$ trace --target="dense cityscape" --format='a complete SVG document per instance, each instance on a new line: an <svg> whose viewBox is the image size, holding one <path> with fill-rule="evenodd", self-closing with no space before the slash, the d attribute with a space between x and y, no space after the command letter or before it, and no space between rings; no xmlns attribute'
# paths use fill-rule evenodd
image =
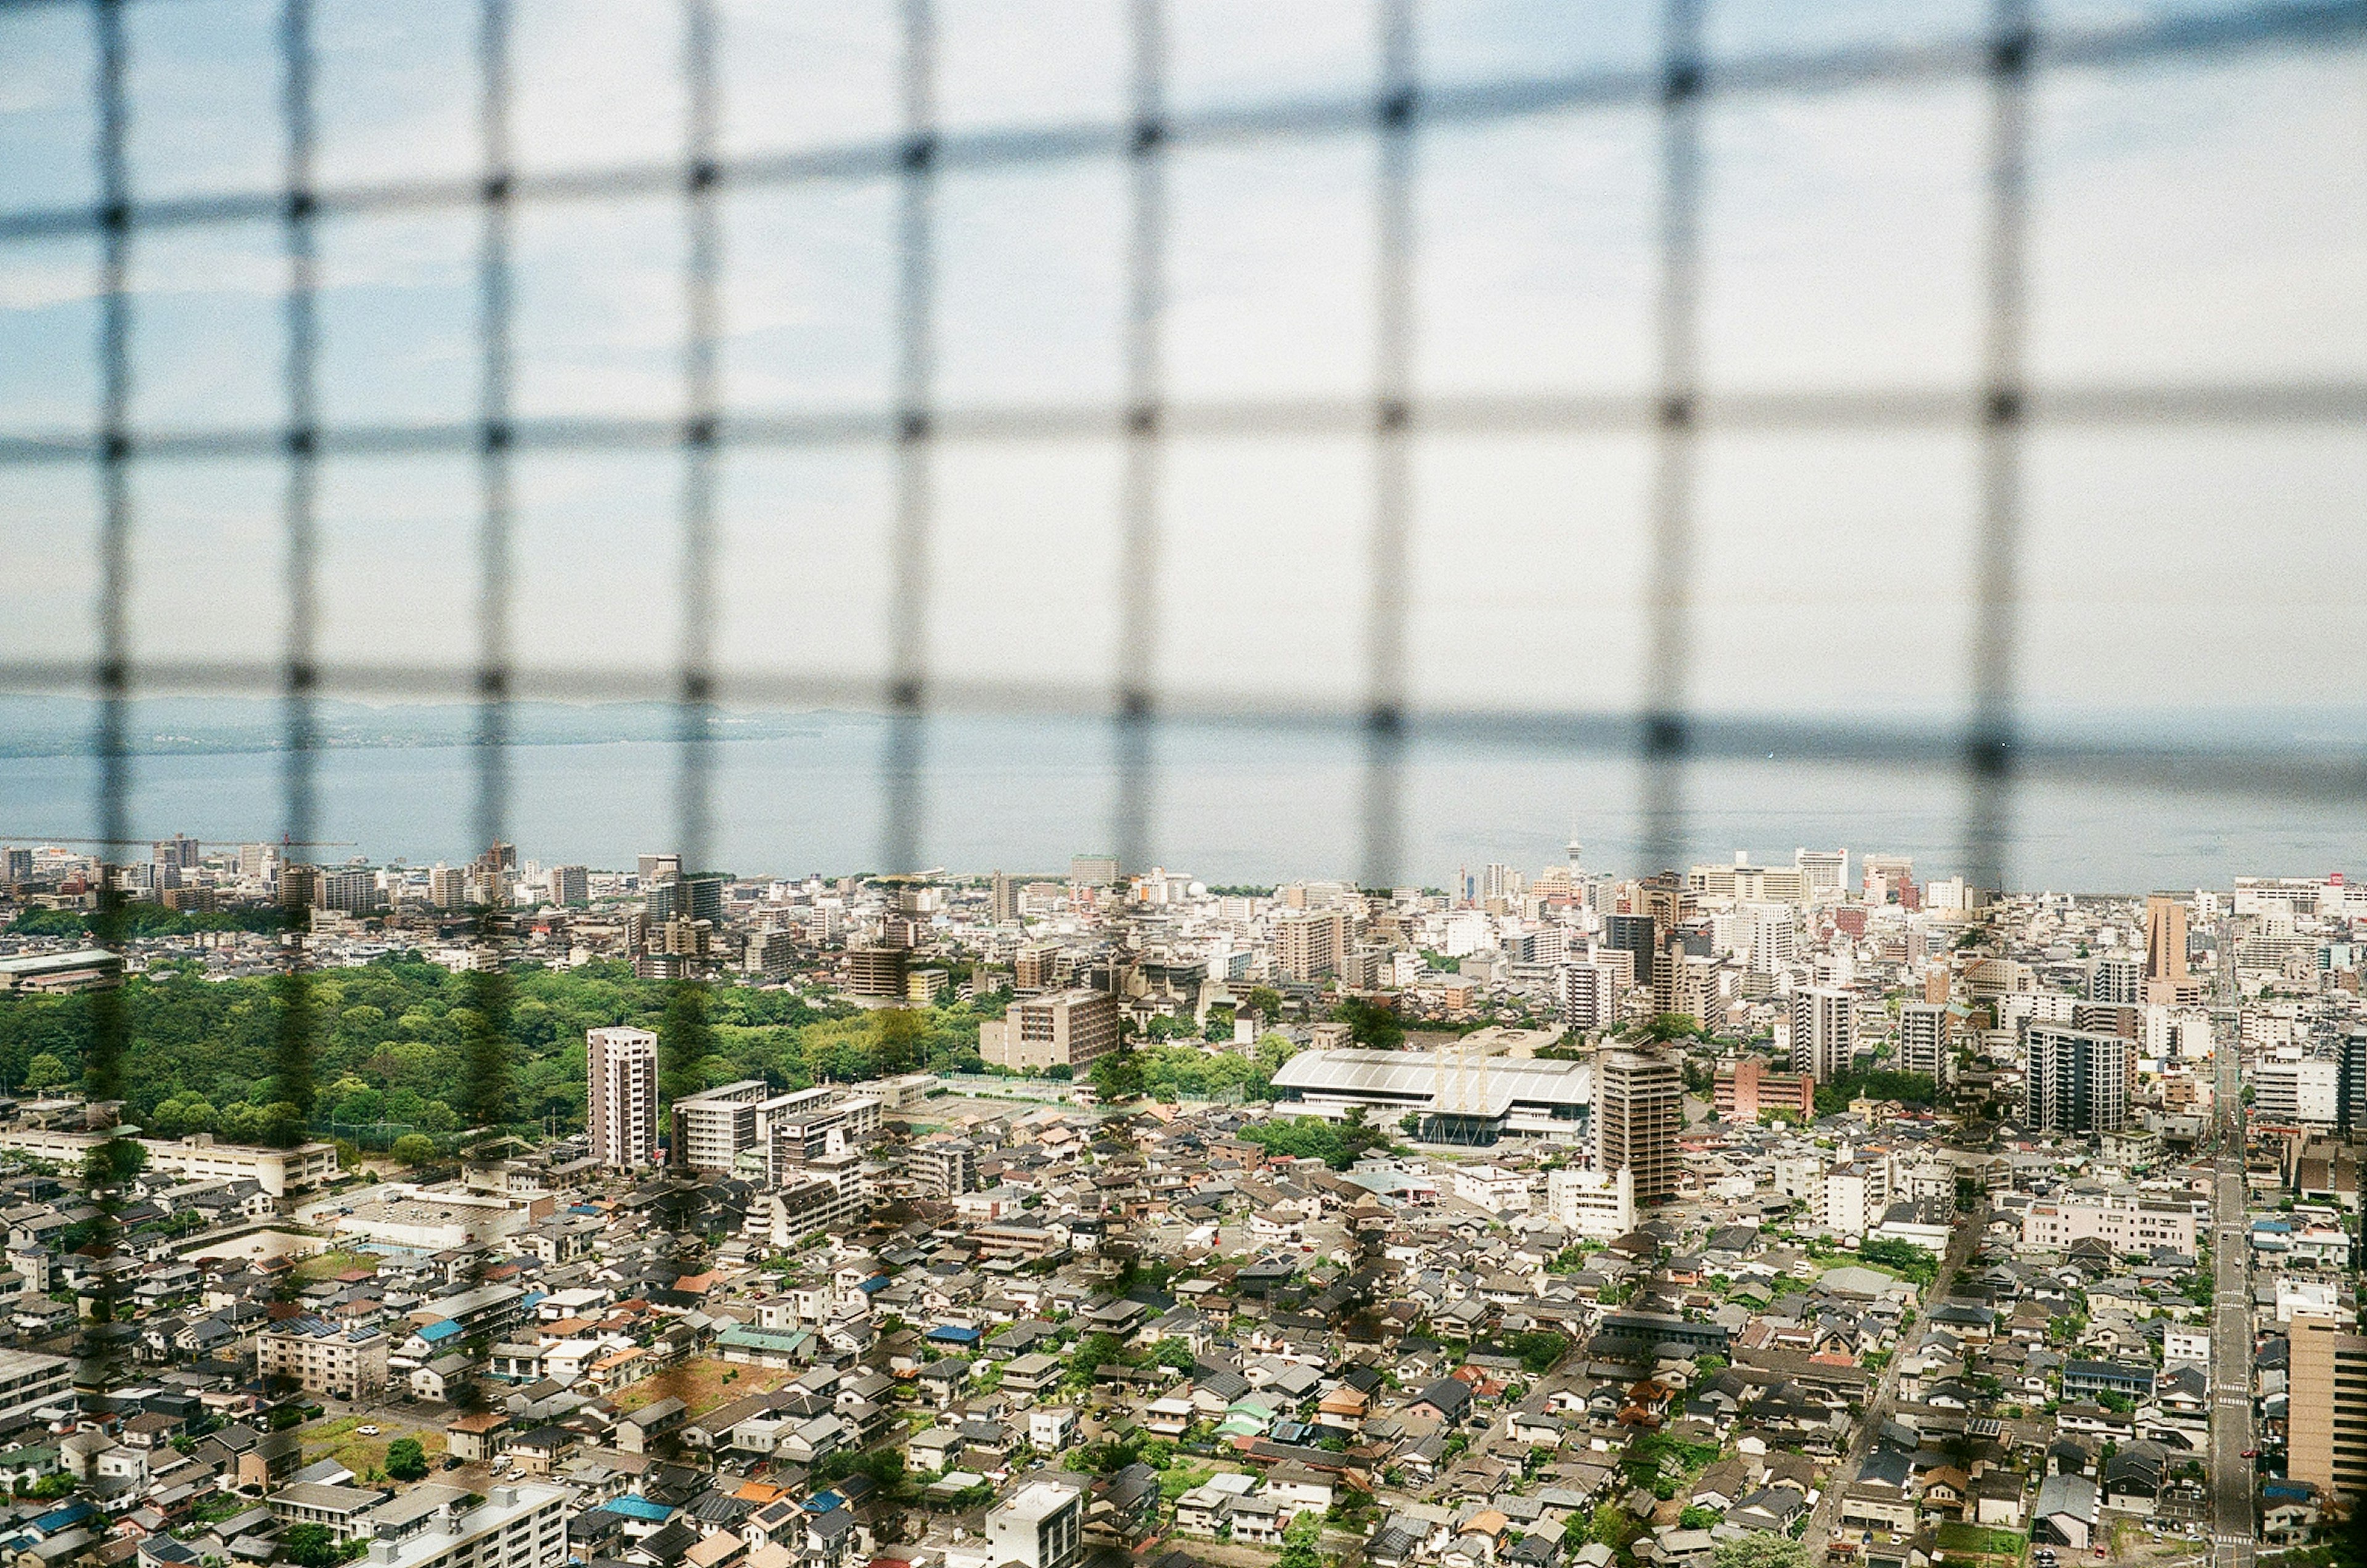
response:
<svg viewBox="0 0 2367 1568"><path fill-rule="evenodd" d="M1450 888L1226 887L1089 853L1050 874L745 877L647 854L629 871L534 863L505 844L460 867L303 861L298 848L171 839L130 864L74 844L8 848L0 983L0 1146L10 1205L0 1433L19 1568L85 1562L679 1568L1070 1568L1093 1562L1551 1568L2225 1562L2316 1541L2367 1482L2367 1340L2356 1326L2357 1125L2367 1104L2366 901L2337 874L2132 897L2003 895L1845 849L1620 879L1581 866L1457 868ZM85 1094L102 1004L129 1034L119 1100Z"/></svg>

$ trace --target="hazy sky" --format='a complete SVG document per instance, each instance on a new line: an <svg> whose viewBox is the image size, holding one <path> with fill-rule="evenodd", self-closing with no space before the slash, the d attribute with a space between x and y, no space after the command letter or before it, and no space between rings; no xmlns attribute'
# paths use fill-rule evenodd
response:
<svg viewBox="0 0 2367 1568"><path fill-rule="evenodd" d="M2044 386L2361 381L2367 351L2367 55L2354 47L2043 75L2036 95L2029 365ZM2300 425L2042 432L2030 441L2021 681L2033 705L2156 708L2355 697L2367 432ZM1986 92L1980 82L1925 82L1714 99L1707 113L1702 362L1711 389L1962 389L1977 373ZM1706 436L1702 444L1691 697L1704 709L1954 715L1965 703L1976 454L1969 434L1891 430ZM1656 118L1640 105L1434 130L1419 142L1415 275L1418 386L1455 393L1636 392L1651 385ZM1649 445L1641 435L1419 438L1410 639L1420 701L1459 705L1625 710L1641 692ZM1371 469L1367 442L1280 436L1166 444L1158 670L1168 690L1351 699L1360 691ZM1361 395L1371 387L1375 142L1347 135L1175 152L1162 354L1178 400ZM1119 392L1127 172L1114 157L944 176L938 191L937 389L948 405L1106 403ZM928 615L932 664L946 675L1102 682L1113 670L1119 451L1114 442L940 446ZM724 383L732 407L768 412L885 408L893 373L894 182L850 179L727 193ZM726 668L866 675L887 665L889 455L852 448L726 457L720 653ZM682 203L653 198L527 204L517 221L517 409L526 415L665 412L680 407ZM676 457L521 457L515 585L523 661L663 669L676 648ZM330 423L469 419L475 412L474 211L323 221L322 392ZM464 666L473 655L475 471L465 458L334 459L321 472L326 657ZM233 429L278 420L283 233L269 222L144 235L134 247L134 419L145 430ZM269 188L280 178L271 4L147 0L130 9L132 178L143 196ZM131 638L143 657L272 657L281 631L277 464L142 465ZM472 6L443 0L318 0L324 184L474 172ZM518 4L518 161L533 171L667 160L682 144L679 13L655 2ZM722 3L724 139L734 155L865 141L897 130L898 24L880 3ZM1107 120L1125 112L1126 6L1112 0L944 0L938 101L951 128ZM1174 0L1171 99L1181 109L1366 90L1376 72L1371 7L1347 0ZM81 5L0 10L0 207L49 207L90 199L92 43ZM87 431L94 416L95 243L0 243L0 435ZM9 657L88 652L94 489L85 470L0 466L0 646ZM1651 6L1471 0L1419 6L1421 73L1439 84L1645 62L1655 45ZM1976 34L1984 6L1712 0L1709 34L1719 57ZM2069 28L2219 6L2094 2L2044 7Z"/></svg>

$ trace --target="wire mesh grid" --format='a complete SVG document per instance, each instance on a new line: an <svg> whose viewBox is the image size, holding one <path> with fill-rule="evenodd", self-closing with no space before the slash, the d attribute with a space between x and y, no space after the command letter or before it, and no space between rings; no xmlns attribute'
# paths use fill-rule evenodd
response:
<svg viewBox="0 0 2367 1568"><path fill-rule="evenodd" d="M86 438L0 437L0 467L86 465L99 493L95 660L0 658L0 689L96 694L99 836L129 838L126 714L135 691L277 695L285 709L283 815L289 839L316 836L317 694L451 695L451 672L392 662L323 664L316 543L323 459L362 455L464 457L476 465L476 592L471 682L480 716L474 839L510 838L509 717L520 693L514 582L515 463L526 453L679 452L682 631L669 677L586 667L531 676L537 696L670 699L677 715L677 837L686 866L710 863L718 704L868 703L891 716L880 775L884 871L917 869L931 716L999 710L1104 716L1119 761L1111 838L1126 865L1149 863L1159 725L1208 718L1362 736L1361 881L1386 888L1403 876L1404 761L1412 738L1490 741L1542 752L1633 756L1644 765L1645 864L1675 864L1683 838L1688 763L1772 749L1833 766L1874 762L1954 774L1965 786L1964 864L1973 885L1999 885L2012 784L2040 775L2112 785L2177 784L2347 803L2367 797L2367 773L2346 761L2035 739L2018 733L2015 673L2025 438L2035 426L2356 425L2367 411L2367 385L2338 380L2033 387L2024 370L2031 82L2050 68L2113 68L2257 48L2353 49L2367 36L2367 0L2255 5L2079 29L2040 26L2026 0L1997 0L1981 38L1715 60L1704 43L1705 0L1666 0L1650 64L1444 85L1421 72L1413 0L1380 0L1375 90L1184 112L1170 105L1165 6L1132 0L1127 111L1110 123L948 130L937 107L938 19L927 0L903 5L899 129L888 137L793 152L727 157L721 150L717 19L711 0L683 0L686 133L678 158L590 172L525 174L515 157L515 19L508 0L481 0L475 39L480 175L323 188L316 170L320 104L312 0L283 0L277 33L283 176L277 189L153 198L134 195L127 157L127 11L174 0L13 0L11 6L86 10L98 45L96 199L60 209L0 210L0 245L95 237L100 256L99 423ZM1700 356L1704 104L1721 97L1973 82L1987 92L1981 351L1976 384L1947 392L1708 391ZM1688 665L1701 437L1709 430L1976 431L1979 450L1969 715L1959 727L1707 717L1690 711ZM1647 395L1417 393L1413 160L1424 132L1597 106L1648 108L1658 137L1651 389ZM1407 665L1412 439L1424 433L1640 432L1651 444L1644 697L1639 714L1416 709ZM1161 693L1156 674L1164 454L1176 436L1277 433L1366 440L1374 472L1357 703ZM1170 164L1179 150L1349 135L1376 141L1374 356L1365 396L1192 400L1170 393L1160 322L1171 296ZM1116 440L1122 454L1116 642L1103 682L983 681L931 667L928 567L945 442ZM1113 401L958 406L941 397L937 351L940 183L946 174L1115 158L1126 168L1122 396ZM716 657L718 455L727 448L893 451L888 671L879 681L725 671ZM726 407L719 373L725 192L884 179L895 187L894 394L887 411L773 415ZM680 413L524 418L515 408L515 223L525 204L675 199L684 238ZM329 218L430 211L476 213L476 414L462 420L357 425L325 423L320 398L319 228ZM135 234L276 223L284 247L285 422L210 433L135 428L129 254ZM138 463L273 460L281 469L284 646L246 658L133 661L127 580L141 542L130 475ZM504 1058L499 972L485 976L473 1120L499 1121ZM96 1010L92 1098L114 1099L130 1037L119 1000ZM289 1084L309 1081L300 947L294 949L277 1069Z"/></svg>

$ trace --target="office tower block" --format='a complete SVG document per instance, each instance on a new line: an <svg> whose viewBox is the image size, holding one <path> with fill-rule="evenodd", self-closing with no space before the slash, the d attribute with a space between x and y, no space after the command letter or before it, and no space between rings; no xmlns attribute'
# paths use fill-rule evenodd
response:
<svg viewBox="0 0 2367 1568"><path fill-rule="evenodd" d="M1949 1011L1944 1005L1924 1002L1903 1004L1900 1010L1900 1033L1897 1060L1901 1071L1929 1075L1940 1087L1945 1087L1954 1077L1954 1056L1951 1049Z"/></svg>
<svg viewBox="0 0 2367 1568"><path fill-rule="evenodd" d="M450 867L439 864L431 870L429 876L430 903L436 908L446 910L458 910L465 908L468 902L468 879L465 868Z"/></svg>
<svg viewBox="0 0 2367 1568"><path fill-rule="evenodd" d="M33 874L33 852L28 848L9 847L0 858L6 862L0 864L0 881L10 885L29 882Z"/></svg>
<svg viewBox="0 0 2367 1568"><path fill-rule="evenodd" d="M2187 933L2187 913L2183 901L2174 895L2157 893L2148 896L2146 907L2145 979L2177 981L2188 978Z"/></svg>
<svg viewBox="0 0 2367 1568"><path fill-rule="evenodd" d="M2070 1133L2112 1133L2125 1126L2135 1043L2117 1034L2078 1031L2057 1024L2033 1023L2030 1029L2028 1064L2025 1075L2024 1120L2030 1129Z"/></svg>
<svg viewBox="0 0 2367 1568"><path fill-rule="evenodd" d="M991 920L997 925L1018 923L1021 918L1019 900L1019 886L1016 880L997 870L992 874L991 893Z"/></svg>
<svg viewBox="0 0 2367 1568"><path fill-rule="evenodd" d="M644 887L653 883L677 880L683 874L681 856L678 852L655 854L646 853L638 856L638 879Z"/></svg>
<svg viewBox="0 0 2367 1568"><path fill-rule="evenodd" d="M626 1169L646 1166L654 1161L658 1122L658 1036L646 1030L619 1026L588 1030L586 1121L593 1159L604 1165Z"/></svg>
<svg viewBox="0 0 2367 1568"><path fill-rule="evenodd" d="M1791 1007L1792 1069L1823 1085L1848 1074L1853 1066L1856 1049L1854 1035L1854 1000L1850 992L1834 987L1811 987L1794 992Z"/></svg>
<svg viewBox="0 0 2367 1568"><path fill-rule="evenodd" d="M546 896L550 903L563 906L579 905L588 902L588 868L582 865L565 865L550 868L546 874Z"/></svg>
<svg viewBox="0 0 2367 1568"><path fill-rule="evenodd" d="M1072 885L1086 887L1104 887L1118 882L1122 872L1116 856L1101 853L1085 853L1072 856L1070 879Z"/></svg>
<svg viewBox="0 0 2367 1568"><path fill-rule="evenodd" d="M1845 848L1830 851L1795 848L1795 864L1801 876L1808 897L1813 900L1839 897L1849 886L1847 872L1849 852Z"/></svg>
<svg viewBox="0 0 2367 1568"><path fill-rule="evenodd" d="M1681 1071L1675 1058L1661 1051L1612 1050L1596 1058L1596 1169L1609 1174L1624 1168L1632 1173L1634 1200L1642 1204L1673 1196L1679 1166L1676 1144L1682 1123Z"/></svg>
<svg viewBox="0 0 2367 1568"><path fill-rule="evenodd" d="M2326 1495L2354 1499L2367 1493L2367 1338L2345 1330L2334 1317L2296 1310L2290 1320L2286 1472L2290 1480L2313 1483Z"/></svg>

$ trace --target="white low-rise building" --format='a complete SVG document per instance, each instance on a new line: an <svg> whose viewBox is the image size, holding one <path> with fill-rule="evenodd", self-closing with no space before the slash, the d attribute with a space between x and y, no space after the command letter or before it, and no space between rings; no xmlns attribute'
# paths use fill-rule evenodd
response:
<svg viewBox="0 0 2367 1568"><path fill-rule="evenodd" d="M1508 1170L1490 1165L1459 1167L1454 1176L1455 1196L1494 1213L1524 1213L1530 1206L1530 1177L1525 1173Z"/></svg>
<svg viewBox="0 0 2367 1568"><path fill-rule="evenodd" d="M1566 1166L1546 1174L1546 1211L1551 1220L1580 1235L1600 1239L1611 1239L1626 1235L1635 1228L1636 1219L1632 1168L1623 1166L1613 1173Z"/></svg>
<svg viewBox="0 0 2367 1568"><path fill-rule="evenodd" d="M2191 1202L2143 1199L2129 1193L2073 1194L2032 1204L2022 1214L2022 1244L2059 1251L2082 1239L2099 1238L2120 1253L2145 1253L2162 1247L2191 1257L2196 1250L2196 1214Z"/></svg>

